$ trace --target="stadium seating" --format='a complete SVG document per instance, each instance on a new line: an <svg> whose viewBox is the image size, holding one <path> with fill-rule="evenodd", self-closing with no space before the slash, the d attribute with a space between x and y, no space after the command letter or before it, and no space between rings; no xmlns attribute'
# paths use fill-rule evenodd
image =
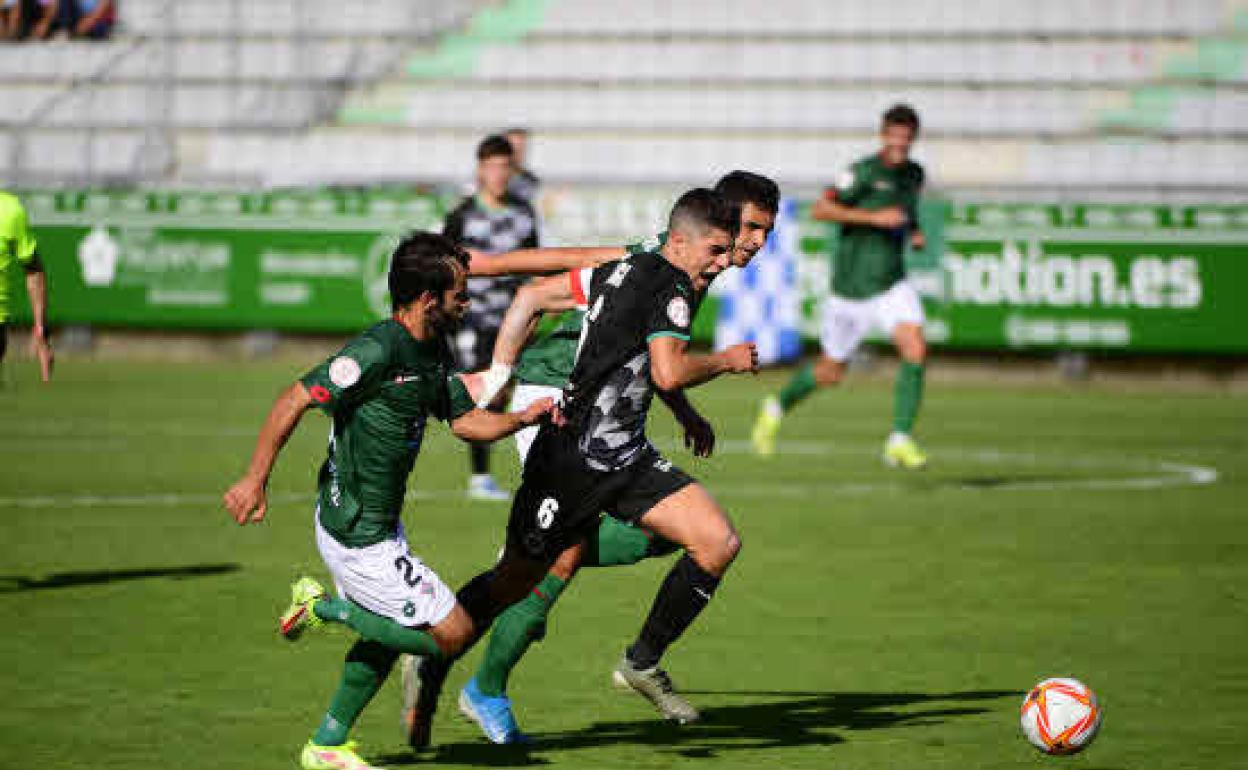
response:
<svg viewBox="0 0 1248 770"><path fill-rule="evenodd" d="M6 105L0 123L8 150L0 154L0 176L11 184L152 182L211 183L199 161L213 136L247 130L299 134L332 118L346 91L377 80L471 11L471 0L381 0L365 5L312 1L270 0L260 3L171 2L167 0L129 0L121 5L120 27L112 40L85 42L59 40L0 46L0 104Z"/></svg>
<svg viewBox="0 0 1248 770"><path fill-rule="evenodd" d="M1158 189L1239 185L1230 169L1245 164L1244 134L1248 123L1248 3L1244 0L943 0L902 0L875 4L846 0L772 0L763 8L743 0L643 0L623 5L602 0L512 0L494 4L391 1L343 5L321 0L229 4L130 0L123 6L122 33L111 43L0 47L0 93L10 125L26 125L22 171L25 178L63 178L102 141L153 148L153 128L168 140L155 163L119 151L76 175L135 175L156 168L173 181L194 184L397 180L460 181L468 176L472 146L484 132L524 124L539 132L532 163L549 179L593 183L686 182L728 167L747 166L772 173L786 183L809 187L824 183L834 168L871 147L879 112L895 100L913 103L926 121L920 155L940 184L955 187L1114 189L1141 186ZM57 149L57 159L31 153L35 146Z"/></svg>

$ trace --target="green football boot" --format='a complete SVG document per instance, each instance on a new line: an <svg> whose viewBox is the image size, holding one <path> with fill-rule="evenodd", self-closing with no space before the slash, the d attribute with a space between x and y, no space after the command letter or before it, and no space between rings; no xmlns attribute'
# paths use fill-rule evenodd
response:
<svg viewBox="0 0 1248 770"><path fill-rule="evenodd" d="M322 585L314 579L304 576L293 583L291 589L291 604L281 616L279 624L279 629L282 636L291 641L298 640L306 630L322 625L322 621L313 612L313 603L327 595Z"/></svg>

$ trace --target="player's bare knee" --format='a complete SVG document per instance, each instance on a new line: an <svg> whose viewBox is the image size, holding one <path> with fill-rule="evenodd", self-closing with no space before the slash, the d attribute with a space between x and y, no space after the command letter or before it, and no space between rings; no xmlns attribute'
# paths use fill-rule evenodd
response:
<svg viewBox="0 0 1248 770"><path fill-rule="evenodd" d="M453 657L465 649L474 636L474 627L471 618L461 605L457 604L449 615L441 622L430 630L431 635L444 657Z"/></svg>
<svg viewBox="0 0 1248 770"><path fill-rule="evenodd" d="M838 384L843 378L845 365L830 358L822 357L814 366L814 373L816 382L819 386L824 387L832 386Z"/></svg>

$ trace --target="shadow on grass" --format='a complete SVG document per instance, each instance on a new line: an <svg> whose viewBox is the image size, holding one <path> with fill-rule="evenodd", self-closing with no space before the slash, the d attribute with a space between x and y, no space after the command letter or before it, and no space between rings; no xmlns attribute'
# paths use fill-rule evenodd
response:
<svg viewBox="0 0 1248 770"><path fill-rule="evenodd" d="M702 722L681 727L655 718L633 721L597 722L575 730L531 735L535 742L530 747L496 746L482 742L446 744L425 755L399 754L375 758L383 765L408 765L427 762L488 766L521 766L548 763L533 752L598 748L619 744L647 745L686 759L714 759L727 751L834 745L846 741L833 730L862 730L936 724L952 718L986 713L990 709L972 704L1021 695L1016 691L982 690L939 694L917 693L840 693L797 691L687 691L691 695L716 695L763 701L704 708Z"/></svg>
<svg viewBox="0 0 1248 770"><path fill-rule="evenodd" d="M0 594L76 587L155 578L185 579L229 574L241 570L241 565L237 563L218 563L156 568L121 570L100 570L56 573L39 577L0 575Z"/></svg>

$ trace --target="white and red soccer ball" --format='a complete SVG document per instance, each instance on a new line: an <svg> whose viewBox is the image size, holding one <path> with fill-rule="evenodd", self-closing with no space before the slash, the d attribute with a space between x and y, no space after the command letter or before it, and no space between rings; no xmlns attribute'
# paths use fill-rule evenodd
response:
<svg viewBox="0 0 1248 770"><path fill-rule="evenodd" d="M1026 695L1021 708L1021 728L1028 741L1042 752L1054 755L1075 754L1092 742L1098 732L1102 718L1102 710L1093 691L1078 680L1067 678L1049 678L1035 685Z"/></svg>

